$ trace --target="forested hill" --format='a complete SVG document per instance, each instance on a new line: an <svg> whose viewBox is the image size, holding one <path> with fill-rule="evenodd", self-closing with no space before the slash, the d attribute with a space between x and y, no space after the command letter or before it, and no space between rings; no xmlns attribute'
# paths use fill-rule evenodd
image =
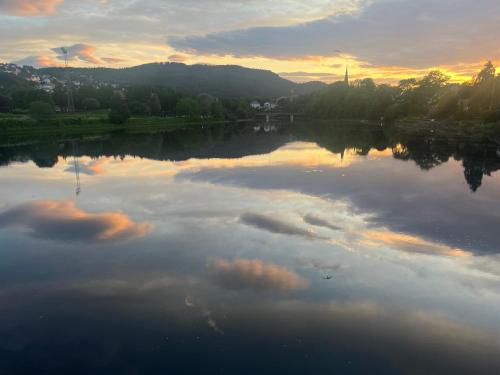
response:
<svg viewBox="0 0 500 375"><path fill-rule="evenodd" d="M164 86L196 93L204 92L223 97L269 97L288 96L292 90L297 94L307 94L326 85L320 82L313 82L305 84L299 84L289 81L270 71L253 69L229 65L220 66L200 65L187 65L179 63L153 63L133 67L120 69L106 68L71 68L73 79L88 80L123 85L151 85ZM65 74L62 68L45 68L38 70L43 73L61 77Z"/></svg>

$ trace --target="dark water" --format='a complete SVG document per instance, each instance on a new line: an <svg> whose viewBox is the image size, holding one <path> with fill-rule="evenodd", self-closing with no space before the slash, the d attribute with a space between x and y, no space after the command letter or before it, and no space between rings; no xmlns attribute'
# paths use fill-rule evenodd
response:
<svg viewBox="0 0 500 375"><path fill-rule="evenodd" d="M363 125L298 124L269 126L222 125L168 133L138 134L117 133L90 139L0 142L0 245L0 374L146 374L216 373L239 374L341 373L434 374L443 373L500 374L500 172L498 144L486 138L443 137L428 131L413 134ZM75 196L78 169L81 193Z"/></svg>

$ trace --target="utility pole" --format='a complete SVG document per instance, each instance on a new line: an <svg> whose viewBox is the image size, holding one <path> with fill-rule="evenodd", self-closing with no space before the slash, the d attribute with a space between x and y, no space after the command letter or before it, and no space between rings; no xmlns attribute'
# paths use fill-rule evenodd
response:
<svg viewBox="0 0 500 375"><path fill-rule="evenodd" d="M61 46L61 50L64 56L65 66L66 91L67 95L67 105L66 112L70 113L74 112L75 108L74 107L74 103L72 91L72 84L69 71L68 62L68 52L67 48Z"/></svg>

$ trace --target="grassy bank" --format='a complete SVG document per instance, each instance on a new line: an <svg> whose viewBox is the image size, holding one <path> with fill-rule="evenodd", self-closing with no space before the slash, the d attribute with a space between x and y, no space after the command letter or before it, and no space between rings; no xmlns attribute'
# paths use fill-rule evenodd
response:
<svg viewBox="0 0 500 375"><path fill-rule="evenodd" d="M129 132L141 132L153 130L173 130L188 126L194 126L209 123L211 124L223 121L194 119L174 117L153 117L149 116L139 117L132 117L124 124L114 124L108 123L106 112L95 112L80 114L76 113L70 114L58 114L52 119L39 122L26 115L16 115L6 114L0 115L0 136L6 137L21 136L25 135L34 136L55 136L86 135L97 135L114 131L121 130Z"/></svg>
<svg viewBox="0 0 500 375"><path fill-rule="evenodd" d="M412 136L429 133L433 134L435 137L446 138L460 138L467 139L471 142L480 141L486 138L497 141L500 140L500 123L491 123L485 124L479 120L461 121L437 121L422 119L406 119L396 121L389 126L396 131Z"/></svg>

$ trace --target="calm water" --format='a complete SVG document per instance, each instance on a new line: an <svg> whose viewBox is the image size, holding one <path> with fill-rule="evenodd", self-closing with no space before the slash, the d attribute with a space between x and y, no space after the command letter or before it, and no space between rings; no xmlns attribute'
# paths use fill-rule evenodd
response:
<svg viewBox="0 0 500 375"><path fill-rule="evenodd" d="M234 125L143 135L118 133L91 139L65 141L51 140L18 143L4 140L0 152L0 374L63 374L225 373L229 374L286 373L453 373L500 373L500 172L500 153L494 140L443 139L429 132L411 136L363 125L337 126L305 124L266 127ZM78 169L81 192L76 196Z"/></svg>

